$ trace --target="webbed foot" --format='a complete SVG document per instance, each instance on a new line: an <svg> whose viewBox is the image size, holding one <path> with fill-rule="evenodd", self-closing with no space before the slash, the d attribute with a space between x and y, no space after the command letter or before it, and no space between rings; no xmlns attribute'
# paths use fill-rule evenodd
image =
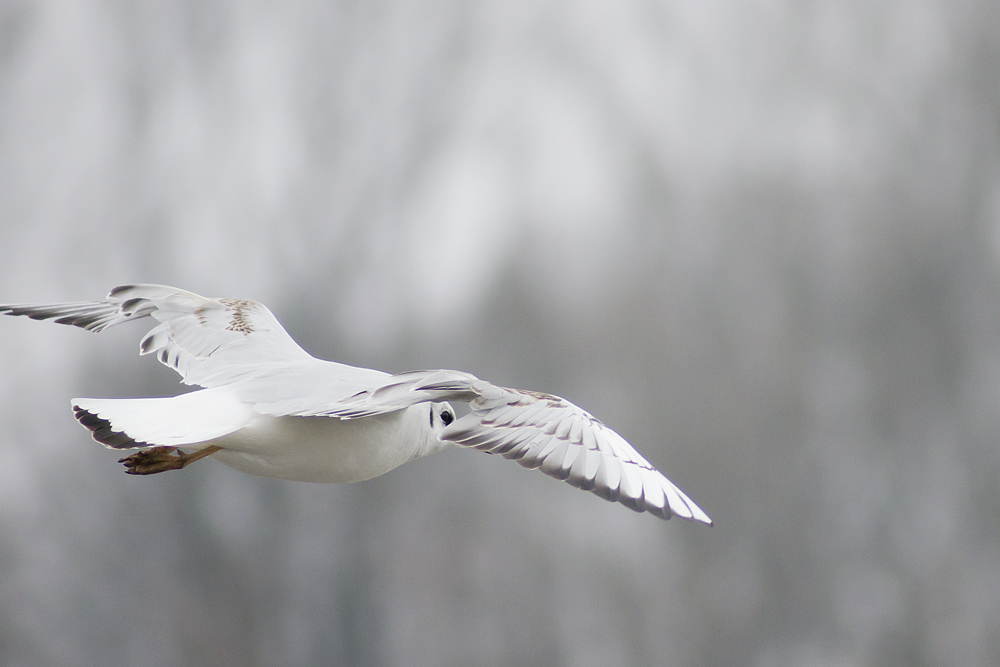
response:
<svg viewBox="0 0 1000 667"><path fill-rule="evenodd" d="M135 475L146 475L180 469L200 459L210 455L220 450L219 446L210 446L189 454L180 451L177 447L163 446L157 446L141 450L119 460L126 468L125 473Z"/></svg>

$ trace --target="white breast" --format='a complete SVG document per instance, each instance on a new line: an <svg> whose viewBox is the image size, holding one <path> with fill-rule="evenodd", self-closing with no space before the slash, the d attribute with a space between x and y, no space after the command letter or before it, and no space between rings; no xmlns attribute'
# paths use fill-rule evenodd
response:
<svg viewBox="0 0 1000 667"><path fill-rule="evenodd" d="M438 451L449 444L439 440L430 427L428 405L424 404L379 416L346 420L328 417L280 417L260 416L238 431L208 443L224 447L212 457L233 468L249 474L292 480L328 483L344 483L366 480L383 474L410 460Z"/></svg>

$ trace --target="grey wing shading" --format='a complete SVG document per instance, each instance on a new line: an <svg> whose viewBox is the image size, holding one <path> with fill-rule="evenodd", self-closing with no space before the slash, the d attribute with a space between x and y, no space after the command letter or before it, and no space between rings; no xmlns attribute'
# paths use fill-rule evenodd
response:
<svg viewBox="0 0 1000 667"><path fill-rule="evenodd" d="M150 317L159 323L140 341L140 355L154 354L160 362L176 370L186 383L208 387L228 384L253 374L264 364L271 362L287 363L312 358L293 341L266 307L254 301L231 299L210 299L176 288L159 285L139 284L115 287L104 301L47 305L0 305L0 313L40 320L52 319L57 323L75 326L94 332L129 321Z"/></svg>
<svg viewBox="0 0 1000 667"><path fill-rule="evenodd" d="M440 435L443 440L514 460L524 467L538 470L610 501L618 502L638 512L647 511L666 520L675 515L712 525L711 519L677 487L658 471L619 435L588 413L566 400L549 394L498 387L466 373L445 370L411 372L390 376L378 386L358 393L317 413L344 418L359 418L401 409L420 402L469 401L471 412L447 426Z"/></svg>

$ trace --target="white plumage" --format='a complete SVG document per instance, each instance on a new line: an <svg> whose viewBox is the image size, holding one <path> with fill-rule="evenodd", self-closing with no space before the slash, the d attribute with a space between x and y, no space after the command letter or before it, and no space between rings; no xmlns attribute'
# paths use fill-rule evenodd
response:
<svg viewBox="0 0 1000 667"><path fill-rule="evenodd" d="M168 286L132 285L113 288L105 301L54 305L0 306L0 313L47 319L96 332L133 319L151 317L159 323L141 339L140 354L152 354L181 375L184 383L204 388L178 397L145 399L73 399L74 414L99 442L114 449L139 449L137 453L122 460L132 474L148 474L181 467L208 454L234 468L256 475L317 482L354 482L378 476L410 460L435 452L453 443L502 456L640 512L645 510L667 520L674 515L711 524L708 516L621 437L585 411L558 396L495 386L467 373L448 370L417 371L392 375L314 358L297 345L267 308L257 302L235 299L210 299ZM468 401L471 411L457 420L448 401Z"/></svg>

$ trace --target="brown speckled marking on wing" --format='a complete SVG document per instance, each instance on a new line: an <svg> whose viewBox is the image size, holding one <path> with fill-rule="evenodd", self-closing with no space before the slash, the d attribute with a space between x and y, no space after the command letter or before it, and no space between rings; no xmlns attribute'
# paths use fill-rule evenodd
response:
<svg viewBox="0 0 1000 667"><path fill-rule="evenodd" d="M239 332L248 335L254 331L251 326L244 317L244 311L252 306L254 302L244 299L219 299L219 302L231 309L233 317L226 329L232 331Z"/></svg>
<svg viewBox="0 0 1000 667"><path fill-rule="evenodd" d="M567 405L567 402L559 397L551 394L529 390L513 389L507 389L507 390L517 394L521 394L545 402L554 407Z"/></svg>

